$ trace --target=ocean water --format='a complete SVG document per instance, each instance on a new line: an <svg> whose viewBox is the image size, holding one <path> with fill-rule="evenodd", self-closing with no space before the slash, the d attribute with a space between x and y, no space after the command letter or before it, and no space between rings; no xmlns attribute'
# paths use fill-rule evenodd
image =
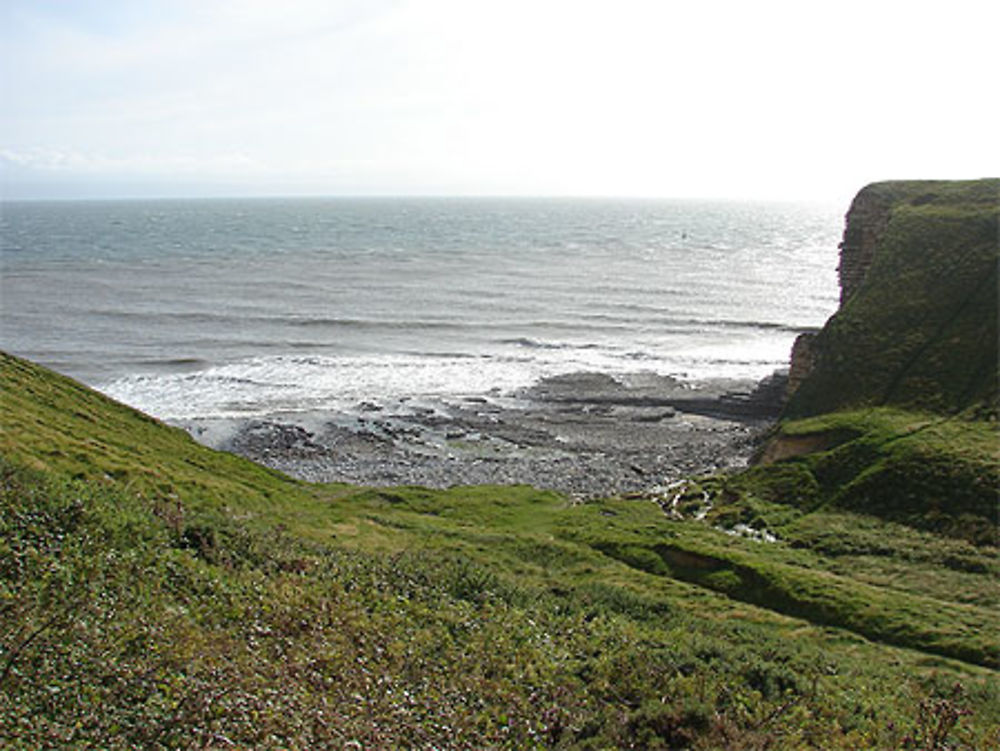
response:
<svg viewBox="0 0 1000 751"><path fill-rule="evenodd" d="M692 380L716 377L759 378L786 364L795 334L821 325L837 306L836 262L843 217L839 207L796 204L594 199L379 199L375 198L8 203L0 210L0 347L52 367L158 417L175 420L350 409L364 402L506 394L548 375L594 370L611 374L650 372Z"/></svg>

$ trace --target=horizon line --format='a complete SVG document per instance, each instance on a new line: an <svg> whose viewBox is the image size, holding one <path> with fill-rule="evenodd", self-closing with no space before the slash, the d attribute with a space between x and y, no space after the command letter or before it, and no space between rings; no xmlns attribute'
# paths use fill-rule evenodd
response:
<svg viewBox="0 0 1000 751"><path fill-rule="evenodd" d="M0 196L0 204L31 203L120 203L149 201L166 202L200 201L339 200L538 200L607 201L668 201L788 203L807 204L829 204L838 201L832 197L813 197L800 198L767 196L755 197L732 195L602 194L496 193L360 193L324 193L204 194L184 195L170 194L154 195L64 196Z"/></svg>

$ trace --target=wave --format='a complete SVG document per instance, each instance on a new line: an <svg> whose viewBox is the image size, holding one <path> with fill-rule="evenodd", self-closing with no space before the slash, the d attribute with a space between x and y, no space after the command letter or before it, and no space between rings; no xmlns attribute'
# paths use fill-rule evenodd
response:
<svg viewBox="0 0 1000 751"><path fill-rule="evenodd" d="M406 397L438 397L487 394L499 388L505 392L528 386L546 372L546 367L533 360L483 358L473 361L468 356L390 355L333 357L317 355L257 357L206 369L195 373L124 376L99 387L110 396L163 419L187 419L263 415L286 411L346 411L363 401L388 402Z"/></svg>
<svg viewBox="0 0 1000 751"><path fill-rule="evenodd" d="M280 322L284 320L279 316L270 316L255 314L244 314L237 311L229 312L162 310L131 310L123 308L121 309L95 309L86 311L87 315L102 318L127 321L132 320L170 322L175 322L189 324L231 324L236 322L262 324Z"/></svg>
<svg viewBox="0 0 1000 751"><path fill-rule="evenodd" d="M724 343L667 352L656 347L623 348L612 345L550 343L526 337L507 338L504 342L517 348L476 354L465 352L419 352L365 355L291 354L258 356L192 371L123 376L97 387L111 396L162 419L173 420L262 416L285 412L349 413L364 401L399 405L405 400L435 400L514 393L544 378L574 372L602 372L615 375L648 371L690 380L718 377L759 379L786 363L790 343L787 337L771 337L752 346L734 348ZM188 363L196 358L174 358Z"/></svg>
<svg viewBox="0 0 1000 751"><path fill-rule="evenodd" d="M133 364L141 366L174 367L185 367L202 368L207 367L211 364L207 360L195 357L169 357L165 358L151 358L135 360Z"/></svg>
<svg viewBox="0 0 1000 751"><path fill-rule="evenodd" d="M512 345L529 349L550 350L589 350L598 349L600 345L590 343L584 344L562 343L545 342L526 337L516 337L496 340L497 344Z"/></svg>
<svg viewBox="0 0 1000 751"><path fill-rule="evenodd" d="M774 331L799 334L815 329L811 327L806 327L778 322L731 319L683 319L681 323L690 323L695 325L712 326L723 328Z"/></svg>
<svg viewBox="0 0 1000 751"><path fill-rule="evenodd" d="M356 318L346 317L305 317L297 314L285 315L278 314L266 315L250 313L236 309L229 311L193 311L161 310L145 311L121 309L96 309L87 313L98 317L125 320L150 320L188 324L216 324L231 325L235 323L273 325L307 328L314 327L328 327L382 329L449 329L466 327L461 321L448 321Z"/></svg>
<svg viewBox="0 0 1000 751"><path fill-rule="evenodd" d="M395 318L371 318L359 316L320 316L247 313L237 309L229 311L153 311L101 309L87 311L88 315L128 322L132 327L155 326L158 331L176 330L171 337L180 345L187 341L196 341L205 347L215 342L222 345L236 341L270 350L275 343L292 347L310 347L320 342L309 341L314 335L330 341L328 332L338 331L389 335L425 332L488 338L489 332L572 332L574 338L620 334L628 336L639 327L665 335L698 333L712 330L765 331L794 334L815 330L814 326L764 319L679 315L657 305L623 302L582 311L568 310L562 315L534 319L529 308L515 309L498 319L494 311L483 311L472 318L455 313L455 317ZM509 335L490 340L496 343L540 349L581 346L549 342L543 337ZM259 336L251 341L235 334L255 330ZM197 332L216 331L211 341L201 338ZM303 332L304 341L296 341L290 333L296 330ZM275 335L282 328L289 332L285 336Z"/></svg>
<svg viewBox="0 0 1000 751"><path fill-rule="evenodd" d="M493 355L487 354L480 354L464 352L436 351L424 351L404 350L400 354L422 359L439 359L437 358L452 360L486 360L493 359Z"/></svg>
<svg viewBox="0 0 1000 751"><path fill-rule="evenodd" d="M280 321L292 326L308 328L315 327L328 327L385 330L447 330L468 329L470 324L460 321L402 320L388 320L330 317L326 318L291 318Z"/></svg>
<svg viewBox="0 0 1000 751"><path fill-rule="evenodd" d="M655 324L657 330L669 330L679 332L689 332L693 329L702 330L715 328L726 329L777 331L797 334L818 330L813 326L797 325L774 321L767 321L748 319L721 319L705 317L694 317L669 315L666 309L636 304L625 306L637 313L644 313L645 317L618 315L610 313L584 313L579 317L592 323L597 322L611 324L616 327L634 326L638 323L645 325Z"/></svg>

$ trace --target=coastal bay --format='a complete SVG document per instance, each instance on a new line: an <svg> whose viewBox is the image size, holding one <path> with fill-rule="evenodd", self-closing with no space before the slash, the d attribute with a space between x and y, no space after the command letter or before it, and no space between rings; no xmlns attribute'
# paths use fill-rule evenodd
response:
<svg viewBox="0 0 1000 751"><path fill-rule="evenodd" d="M996 180L973 183L893 183L868 186L851 207L845 238L886 215L847 276L856 289L815 337L798 338L788 376L712 381L635 369L563 368L514 385L470 389L375 389L304 405L298 396L345 364L336 358L260 359L232 368L185 362L186 373L131 381L148 392L162 387L167 414L151 416L25 359L0 352L0 568L3 602L0 732L20 748L65 748L65 739L103 747L174 748L217 741L256 748L556 748L997 749L997 581L1000 571L995 519L998 480L996 383L976 363L996 366L996 287L983 284L996 270ZM414 370L380 360L392 383L408 383ZM464 358L460 374L471 375L490 358Z"/></svg>

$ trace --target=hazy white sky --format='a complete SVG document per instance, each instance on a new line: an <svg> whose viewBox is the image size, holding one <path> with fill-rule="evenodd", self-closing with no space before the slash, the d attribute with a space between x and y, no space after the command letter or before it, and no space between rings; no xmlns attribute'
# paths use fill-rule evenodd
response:
<svg viewBox="0 0 1000 751"><path fill-rule="evenodd" d="M992 0L935 2L863 0L742 0L0 0L0 104L0 167L5 197L66 197L332 194L482 194L812 198L845 201L866 182L890 178L960 178L999 175L997 44L1000 4Z"/></svg>

